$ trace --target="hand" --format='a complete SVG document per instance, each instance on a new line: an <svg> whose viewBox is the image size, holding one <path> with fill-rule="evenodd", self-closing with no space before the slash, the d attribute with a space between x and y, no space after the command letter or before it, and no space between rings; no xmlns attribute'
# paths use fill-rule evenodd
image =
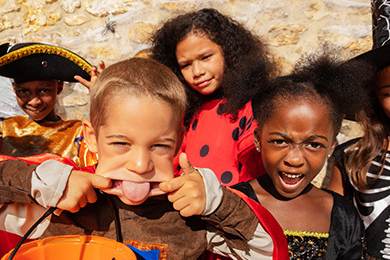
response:
<svg viewBox="0 0 390 260"><path fill-rule="evenodd" d="M82 171L72 171L70 175L64 192L56 207L60 210L65 210L69 211L73 213L78 211L89 203L94 203L97 199L96 194L93 188L102 189L106 189L111 187L111 180L107 178L94 174L87 173Z"/></svg>
<svg viewBox="0 0 390 260"><path fill-rule="evenodd" d="M91 72L91 77L90 81L87 80L77 75L73 77L80 83L89 89L91 89L94 85L95 84L98 77L102 72L105 68L105 64L104 61L100 61L100 62L97 68L94 66Z"/></svg>
<svg viewBox="0 0 390 260"><path fill-rule="evenodd" d="M203 212L205 207L206 201L205 187L204 186L203 179L196 169L193 168L187 158L186 153L181 153L179 159L179 163L183 171L182 175L173 179L169 181L160 183L159 188L163 191L168 193L168 200L173 203L173 207L180 212L183 217L189 217L195 215L201 215Z"/></svg>

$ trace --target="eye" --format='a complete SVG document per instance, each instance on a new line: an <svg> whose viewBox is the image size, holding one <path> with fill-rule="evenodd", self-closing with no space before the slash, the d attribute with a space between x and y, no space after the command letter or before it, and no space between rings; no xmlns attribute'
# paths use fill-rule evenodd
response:
<svg viewBox="0 0 390 260"><path fill-rule="evenodd" d="M314 150L318 150L326 147L324 146L326 145L321 144L323 143L315 142L308 142L310 143L306 143L305 146L309 149Z"/></svg>
<svg viewBox="0 0 390 260"><path fill-rule="evenodd" d="M39 94L42 95L46 95L52 92L53 89L49 88L43 88L39 90Z"/></svg>
<svg viewBox="0 0 390 260"><path fill-rule="evenodd" d="M166 144L156 144L152 145L152 150L155 151L163 153L167 152L171 152L173 149L172 145Z"/></svg>
<svg viewBox="0 0 390 260"><path fill-rule="evenodd" d="M122 148L120 149L130 147L130 143L122 141L113 141L115 142L110 142L109 145L114 147L117 148Z"/></svg>
<svg viewBox="0 0 390 260"><path fill-rule="evenodd" d="M273 139L268 142L276 146L283 147L288 145L288 142L286 140L282 139Z"/></svg>
<svg viewBox="0 0 390 260"><path fill-rule="evenodd" d="M212 57L213 54L209 54L204 56L200 59L203 60L207 60Z"/></svg>
<svg viewBox="0 0 390 260"><path fill-rule="evenodd" d="M184 64L179 64L179 68L182 70L189 67L190 64L188 63L182 63Z"/></svg>
<svg viewBox="0 0 390 260"><path fill-rule="evenodd" d="M17 96L22 96L24 97L30 95L30 91L25 89L16 89L15 92Z"/></svg>

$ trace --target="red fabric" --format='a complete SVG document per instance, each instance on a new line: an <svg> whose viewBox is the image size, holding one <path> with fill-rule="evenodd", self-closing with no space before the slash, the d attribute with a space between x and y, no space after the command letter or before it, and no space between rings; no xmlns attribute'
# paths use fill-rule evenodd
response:
<svg viewBox="0 0 390 260"><path fill-rule="evenodd" d="M241 192L234 189L229 189L233 192L242 198L248 205L256 215L260 223L264 229L271 237L273 241L273 260L288 260L289 258L288 249L288 245L287 240L284 234L283 230L279 224L269 211L260 204L250 198Z"/></svg>
<svg viewBox="0 0 390 260"><path fill-rule="evenodd" d="M251 102L246 103L238 114L237 119L233 120L231 114L223 114L224 106L224 99L217 99L208 102L203 105L192 120L188 130L185 135L181 149L181 152L185 152L193 166L203 168L208 168L212 169L220 181L222 185L230 186L235 184L253 179L264 172L260 155L255 149L253 132L257 125L254 120L251 106ZM177 171L176 175L180 174L178 165L178 161L176 157L175 162Z"/></svg>
<svg viewBox="0 0 390 260"><path fill-rule="evenodd" d="M253 211L256 215L260 224L261 224L264 229L270 236L273 242L273 260L289 260L288 247L287 240L282 229L279 224L267 209L266 209L258 203L247 196L243 193L237 190L233 189L228 189L243 199ZM203 259L212 260L225 260L230 258L208 252Z"/></svg>
<svg viewBox="0 0 390 260"><path fill-rule="evenodd" d="M35 164L37 165L47 160L56 160L65 164L72 166L74 170L82 170L90 173L94 173L96 167L92 166L80 168L72 160L55 155L51 154L41 154L39 155L30 156L24 157L15 157L4 155L0 155L0 161L13 160L20 160L25 162L29 164ZM21 237L15 234L0 230L0 258L7 253L16 246ZM26 240L29 241L31 240Z"/></svg>

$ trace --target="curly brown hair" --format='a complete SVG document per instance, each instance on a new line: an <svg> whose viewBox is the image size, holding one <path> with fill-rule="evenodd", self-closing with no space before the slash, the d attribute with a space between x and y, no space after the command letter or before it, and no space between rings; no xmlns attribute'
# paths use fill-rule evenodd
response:
<svg viewBox="0 0 390 260"><path fill-rule="evenodd" d="M267 56L266 48L261 40L236 21L214 9L203 9L180 15L164 23L161 28L156 31L152 38L152 57L172 69L183 83L187 84L181 73L176 57L176 46L182 40L191 32L203 33L211 40L220 46L223 52L225 64L222 86L217 92L210 96L205 96L188 87L186 89L189 100L189 106L185 118L185 125L188 126L193 115L203 103L211 98L222 97L226 98L225 114L230 114L235 117L239 109L253 97L269 80L269 76L273 70L273 67Z"/></svg>

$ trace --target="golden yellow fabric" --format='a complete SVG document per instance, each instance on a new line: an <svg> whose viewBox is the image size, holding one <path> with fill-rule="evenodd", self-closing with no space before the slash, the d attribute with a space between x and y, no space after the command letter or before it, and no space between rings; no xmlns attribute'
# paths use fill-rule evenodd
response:
<svg viewBox="0 0 390 260"><path fill-rule="evenodd" d="M17 116L6 118L1 125L1 146L0 153L4 155L15 156L28 156L46 153L54 154L71 159L73 161L81 167L97 164L96 156L88 150L84 142L82 134L82 123L78 120L60 120L56 122L47 122L40 124L28 118L28 116Z"/></svg>

